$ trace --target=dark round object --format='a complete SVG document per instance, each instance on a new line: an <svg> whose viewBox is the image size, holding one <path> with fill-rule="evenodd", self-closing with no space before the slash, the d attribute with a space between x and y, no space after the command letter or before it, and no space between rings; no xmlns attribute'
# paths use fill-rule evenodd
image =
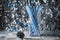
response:
<svg viewBox="0 0 60 40"><path fill-rule="evenodd" d="M60 5L58 8L58 11L60 11Z"/></svg>
<svg viewBox="0 0 60 40"><path fill-rule="evenodd" d="M23 39L25 35L24 34L24 33L20 31L17 33L17 37L21 38L22 39Z"/></svg>

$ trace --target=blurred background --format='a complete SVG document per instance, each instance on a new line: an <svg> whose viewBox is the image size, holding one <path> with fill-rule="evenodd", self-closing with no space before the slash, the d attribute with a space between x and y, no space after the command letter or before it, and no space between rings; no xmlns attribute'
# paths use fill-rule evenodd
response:
<svg viewBox="0 0 60 40"><path fill-rule="evenodd" d="M59 40L60 34L60 0L0 0L0 39L3 40L21 40L21 39L17 37L17 33L20 31L25 35L23 40L57 40L58 39Z"/></svg>

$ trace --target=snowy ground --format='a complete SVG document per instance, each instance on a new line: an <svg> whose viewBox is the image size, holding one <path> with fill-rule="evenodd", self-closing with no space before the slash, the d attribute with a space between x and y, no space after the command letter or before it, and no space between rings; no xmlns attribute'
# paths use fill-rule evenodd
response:
<svg viewBox="0 0 60 40"><path fill-rule="evenodd" d="M12 33L14 32L6 33L8 32L0 32L0 40L22 40L16 36L16 32ZM23 40L60 40L60 38L58 37L50 37L52 36L48 37L44 36L38 37L30 37L26 35ZM1 34L2 33L4 34Z"/></svg>
<svg viewBox="0 0 60 40"><path fill-rule="evenodd" d="M35 38L24 38L23 40L60 40L58 37L42 37L38 38L34 37ZM16 37L12 38L0 37L0 40L22 40L20 39Z"/></svg>

